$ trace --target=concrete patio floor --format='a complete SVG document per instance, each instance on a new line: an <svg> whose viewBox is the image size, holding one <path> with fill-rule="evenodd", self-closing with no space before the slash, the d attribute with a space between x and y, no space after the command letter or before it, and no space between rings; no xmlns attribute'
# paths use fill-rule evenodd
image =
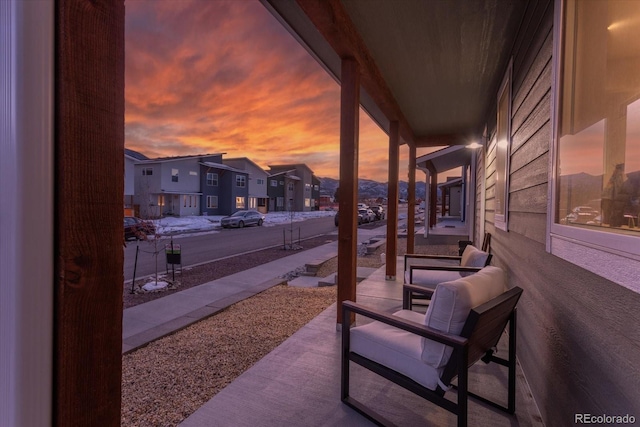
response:
<svg viewBox="0 0 640 427"><path fill-rule="evenodd" d="M369 426L373 424L340 401L340 333L336 331L336 308L335 303L319 315L221 391L188 418L181 423L180 427L245 426L277 427L288 426ZM352 363L351 368L351 395L400 426L456 426L456 416L424 400L378 376ZM509 426L516 427L543 426L542 422L521 370L518 365L516 415L509 415L473 400L469 402L469 426ZM401 308L402 258L398 258L398 278L395 282L384 280L385 272L384 266L357 286L358 302L384 310L394 311ZM470 390L506 403L506 367L479 362L470 369ZM503 338L498 354L506 357L505 343ZM455 391L449 391L445 397L456 400Z"/></svg>

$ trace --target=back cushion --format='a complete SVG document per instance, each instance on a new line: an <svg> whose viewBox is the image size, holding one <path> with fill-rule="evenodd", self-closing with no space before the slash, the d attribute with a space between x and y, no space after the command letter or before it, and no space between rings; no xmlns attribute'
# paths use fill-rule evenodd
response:
<svg viewBox="0 0 640 427"><path fill-rule="evenodd" d="M503 270L494 266L487 266L475 274L452 281L438 284L432 297L425 318L425 325L443 332L459 335L472 308L476 307L503 293L506 289L506 282ZM453 348L443 344L427 339L423 339L422 361L435 368L440 368L447 364Z"/></svg>
<svg viewBox="0 0 640 427"><path fill-rule="evenodd" d="M470 267L483 267L486 265L489 254L486 252L480 250L471 245L467 245L462 255L460 263L461 266Z"/></svg>

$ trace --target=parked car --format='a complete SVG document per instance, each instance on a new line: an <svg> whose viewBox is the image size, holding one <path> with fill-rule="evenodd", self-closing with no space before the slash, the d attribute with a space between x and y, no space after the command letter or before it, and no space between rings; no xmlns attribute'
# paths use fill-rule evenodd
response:
<svg viewBox="0 0 640 427"><path fill-rule="evenodd" d="M148 235L154 235L156 231L155 225L150 221L146 221L136 217L126 216L124 218L124 235L125 241L132 239L140 240Z"/></svg>
<svg viewBox="0 0 640 427"><path fill-rule="evenodd" d="M372 222L376 220L376 216L371 209L360 209L359 208L358 213L362 215L363 219L363 223L367 223Z"/></svg>
<svg viewBox="0 0 640 427"><path fill-rule="evenodd" d="M242 228L249 225L255 225L262 226L266 217L259 212L254 210L241 210L236 212L230 216L225 217L221 219L221 226L224 228L235 227Z"/></svg>
<svg viewBox="0 0 640 427"><path fill-rule="evenodd" d="M385 214L384 210L382 206L374 206L370 208L373 212L375 215L377 220L382 220L385 218Z"/></svg>
<svg viewBox="0 0 640 427"><path fill-rule="evenodd" d="M561 219L561 223L593 224L599 224L601 219L600 212L597 210L589 206L576 206L565 218Z"/></svg>

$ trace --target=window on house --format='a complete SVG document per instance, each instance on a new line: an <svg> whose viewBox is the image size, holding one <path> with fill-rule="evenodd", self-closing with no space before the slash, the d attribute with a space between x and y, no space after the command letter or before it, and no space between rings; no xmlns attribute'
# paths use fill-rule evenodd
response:
<svg viewBox="0 0 640 427"><path fill-rule="evenodd" d="M277 187L278 185L278 181L276 180L271 180L270 183L271 187Z"/></svg>
<svg viewBox="0 0 640 427"><path fill-rule="evenodd" d="M640 76L637 65L640 61L640 49L630 40L640 40L640 2L603 0L595 2L565 2L561 59L556 65L558 79L557 120L555 154L555 179L551 230L548 247L551 252L586 269L640 292L637 279L638 259L640 255L640 98Z"/></svg>
<svg viewBox="0 0 640 427"><path fill-rule="evenodd" d="M263 185L265 184L265 180L263 179L258 178L256 181L258 185Z"/></svg>
<svg viewBox="0 0 640 427"><path fill-rule="evenodd" d="M158 198L158 206L164 206L165 204L165 199L164 195L159 195Z"/></svg>
<svg viewBox="0 0 640 427"><path fill-rule="evenodd" d="M242 188L246 187L246 176L242 175L236 175L236 186L238 187L242 187Z"/></svg>
<svg viewBox="0 0 640 427"><path fill-rule="evenodd" d="M218 207L218 196L207 196L207 208L210 209L217 209Z"/></svg>
<svg viewBox="0 0 640 427"><path fill-rule="evenodd" d="M495 226L503 230L507 231L508 215L509 185L509 162L511 139L511 66L510 64L498 95L495 156L495 194L494 199L495 213L494 222Z"/></svg>
<svg viewBox="0 0 640 427"><path fill-rule="evenodd" d="M142 175L144 176L148 176L153 175L153 168L142 168Z"/></svg>
<svg viewBox="0 0 640 427"><path fill-rule="evenodd" d="M288 185L288 191L292 192L293 190L294 192L294 184L291 182L289 182Z"/></svg>
<svg viewBox="0 0 640 427"><path fill-rule="evenodd" d="M256 209L257 207L257 199L254 197L250 197L249 200L249 208L252 209Z"/></svg>
<svg viewBox="0 0 640 427"><path fill-rule="evenodd" d="M310 206L311 208L311 199L309 198L305 198L305 207L309 208Z"/></svg>
<svg viewBox="0 0 640 427"><path fill-rule="evenodd" d="M279 181L279 185L284 185L284 181Z"/></svg>
<svg viewBox="0 0 640 427"><path fill-rule="evenodd" d="M284 207L284 197L277 197L277 207L280 208Z"/></svg>
<svg viewBox="0 0 640 427"><path fill-rule="evenodd" d="M177 169L172 169L171 172L171 178L172 182L177 182L179 181L178 177L179 173L179 170Z"/></svg>
<svg viewBox="0 0 640 427"><path fill-rule="evenodd" d="M218 174L216 173L208 173L206 174L207 186L218 186Z"/></svg>
<svg viewBox="0 0 640 427"><path fill-rule="evenodd" d="M239 209L245 209L246 205L245 197L236 197L236 208Z"/></svg>
<svg viewBox="0 0 640 427"><path fill-rule="evenodd" d="M314 191L319 191L319 186L318 185L314 185Z"/></svg>

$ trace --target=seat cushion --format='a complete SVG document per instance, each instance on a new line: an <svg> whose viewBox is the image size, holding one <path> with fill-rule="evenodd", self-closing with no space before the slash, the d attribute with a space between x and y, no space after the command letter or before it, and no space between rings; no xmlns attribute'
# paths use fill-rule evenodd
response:
<svg viewBox="0 0 640 427"><path fill-rule="evenodd" d="M350 332L350 347L352 351L404 375L410 378L429 389L435 390L442 371L424 363L421 357L423 349L422 340L420 336L401 330L377 321L352 328ZM393 315L415 322L423 324L425 315L407 310L401 310Z"/></svg>
<svg viewBox="0 0 640 427"><path fill-rule="evenodd" d="M483 267L487 264L487 260L489 256L488 253L480 250L471 245L467 245L462 255L460 263L461 266L470 267Z"/></svg>
<svg viewBox="0 0 640 427"><path fill-rule="evenodd" d="M424 325L441 331L459 336L472 308L476 307L503 293L506 289L506 282L503 270L493 266L487 266L475 274L452 281L438 284L432 297L424 319ZM423 338L422 360L434 368L441 368L447 363L452 351L452 347Z"/></svg>
<svg viewBox="0 0 640 427"><path fill-rule="evenodd" d="M411 281L409 272L405 272L405 282L434 289L436 285L443 282L453 281L463 277L458 271L434 270L423 270L413 269L413 277Z"/></svg>

